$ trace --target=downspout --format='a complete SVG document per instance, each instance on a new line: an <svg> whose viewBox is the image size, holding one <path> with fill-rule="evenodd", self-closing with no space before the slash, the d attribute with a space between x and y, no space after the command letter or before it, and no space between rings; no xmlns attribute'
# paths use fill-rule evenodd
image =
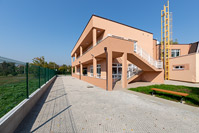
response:
<svg viewBox="0 0 199 133"><path fill-rule="evenodd" d="M108 91L108 60L107 47L104 47L104 49L106 56L106 91Z"/></svg>

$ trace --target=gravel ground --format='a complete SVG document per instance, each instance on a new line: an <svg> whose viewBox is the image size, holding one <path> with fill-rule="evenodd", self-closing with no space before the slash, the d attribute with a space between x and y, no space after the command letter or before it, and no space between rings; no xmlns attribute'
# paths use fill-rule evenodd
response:
<svg viewBox="0 0 199 133"><path fill-rule="evenodd" d="M198 133L199 129L199 110L198 108L170 101L163 102L157 98L148 98L148 96L140 95L136 95L136 93L130 93L121 90L109 92L85 82L69 76L59 76L53 86L40 100L28 115L19 126L15 132L54 132L52 133L62 132L73 133L71 132L90 133L127 133L133 132L138 133L187 133Z"/></svg>

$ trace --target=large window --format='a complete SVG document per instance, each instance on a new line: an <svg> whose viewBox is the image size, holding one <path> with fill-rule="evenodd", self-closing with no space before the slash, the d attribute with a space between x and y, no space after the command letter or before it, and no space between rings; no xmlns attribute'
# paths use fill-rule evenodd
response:
<svg viewBox="0 0 199 133"><path fill-rule="evenodd" d="M112 65L112 78L115 79L121 79L122 71L122 64L118 64L114 63Z"/></svg>
<svg viewBox="0 0 199 133"><path fill-rule="evenodd" d="M171 57L175 57L180 56L180 49L172 49L171 52Z"/></svg>
<svg viewBox="0 0 199 133"><path fill-rule="evenodd" d="M99 77L100 79L101 75L101 64L97 64L97 77Z"/></svg>
<svg viewBox="0 0 199 133"><path fill-rule="evenodd" d="M90 76L93 76L93 66L91 64L90 69Z"/></svg>

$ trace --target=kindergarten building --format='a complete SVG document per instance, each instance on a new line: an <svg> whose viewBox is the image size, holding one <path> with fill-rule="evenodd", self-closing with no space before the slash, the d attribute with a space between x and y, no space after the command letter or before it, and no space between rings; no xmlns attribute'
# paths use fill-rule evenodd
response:
<svg viewBox="0 0 199 133"><path fill-rule="evenodd" d="M160 83L164 83L164 75L163 64L160 60L159 53L159 45L157 45L157 41L153 39L153 33L152 33L111 20L94 15L92 16L87 24L73 49L71 53L72 69L72 76L84 81L88 82L99 87L109 90L113 89L116 82L119 82L123 88L126 88L128 84L138 81ZM180 57L171 58L170 68L175 67L179 65L183 65L185 70L189 70L192 71L192 65L186 65L189 63L182 64ZM170 74L172 78L170 79L178 80L179 77L175 73L180 71L174 70L174 74ZM198 58L198 54L193 54L194 58ZM190 82L197 82L197 78L196 78ZM183 47L181 53L185 51ZM172 45L174 48L179 46ZM187 56L187 58L192 58L191 56ZM175 62L179 60L179 64Z"/></svg>
<svg viewBox="0 0 199 133"><path fill-rule="evenodd" d="M72 76L88 82L97 86L108 90L112 90L115 83L119 80L121 80L122 87L126 88L128 83L136 81L142 81L162 83L164 82L164 73L162 67L162 62L154 59L153 51L154 47L153 34L149 32L126 25L107 19L97 16L93 15L90 19L73 49L71 53L72 67L73 71Z"/></svg>

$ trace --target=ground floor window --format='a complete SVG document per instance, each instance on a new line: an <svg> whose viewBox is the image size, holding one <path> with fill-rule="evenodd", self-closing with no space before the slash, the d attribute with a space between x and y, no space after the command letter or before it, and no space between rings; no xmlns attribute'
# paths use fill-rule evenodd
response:
<svg viewBox="0 0 199 133"><path fill-rule="evenodd" d="M83 75L86 76L87 76L87 67L83 68Z"/></svg>
<svg viewBox="0 0 199 133"><path fill-rule="evenodd" d="M99 77L100 79L101 75L101 64L97 64L97 77Z"/></svg>
<svg viewBox="0 0 199 133"><path fill-rule="evenodd" d="M121 79L122 73L122 64L113 63L112 66L112 78L115 79Z"/></svg>
<svg viewBox="0 0 199 133"><path fill-rule="evenodd" d="M93 66L91 64L90 69L90 76L93 76Z"/></svg>

